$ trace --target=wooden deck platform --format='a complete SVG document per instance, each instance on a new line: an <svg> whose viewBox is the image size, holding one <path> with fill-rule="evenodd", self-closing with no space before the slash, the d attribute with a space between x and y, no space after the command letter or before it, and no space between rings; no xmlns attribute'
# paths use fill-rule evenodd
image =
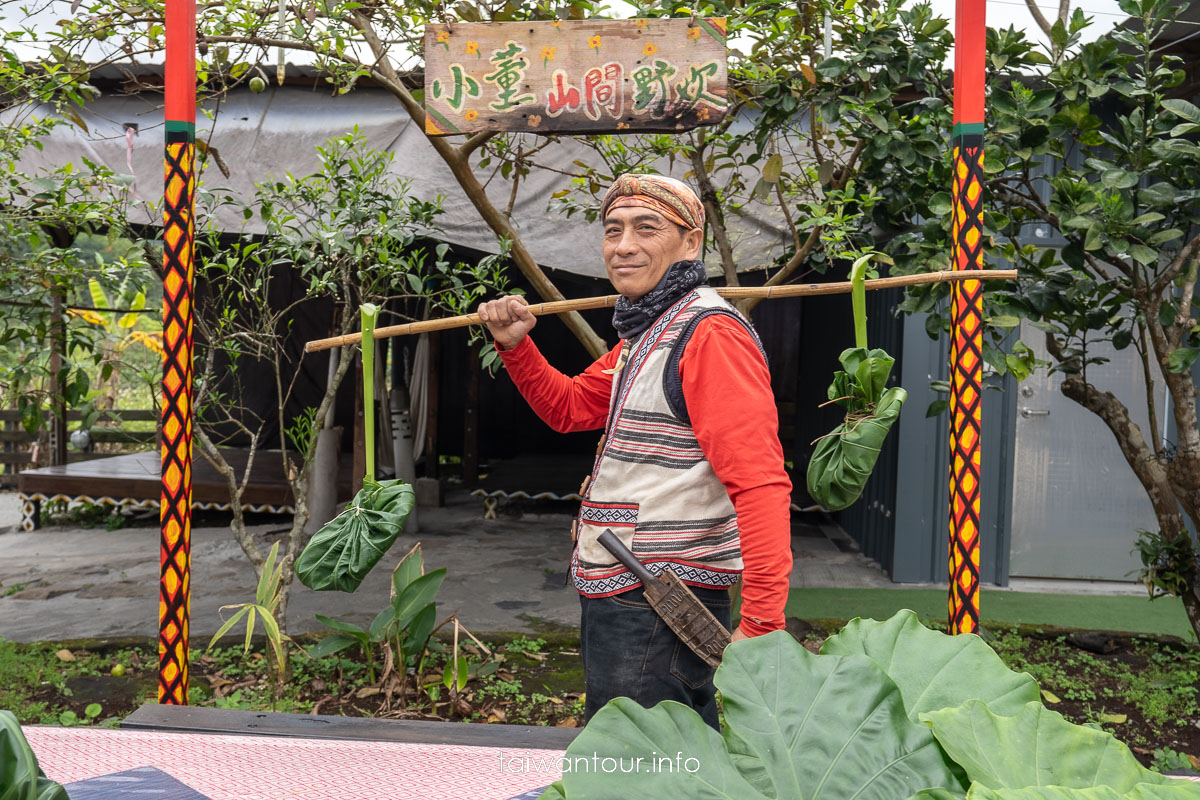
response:
<svg viewBox="0 0 1200 800"><path fill-rule="evenodd" d="M130 730L338 739L343 740L405 742L425 744L565 750L583 729L538 726L369 718L266 712L146 703L121 722L120 728Z"/></svg>
<svg viewBox="0 0 1200 800"><path fill-rule="evenodd" d="M142 508L158 508L161 499L160 453L153 450L23 471L18 477L18 490L22 508L22 528L27 531L39 528L41 504L48 502L66 502L68 507L85 503ZM294 513L292 492L285 478L278 451L259 451L256 455L251 479L243 496L242 508L249 512ZM229 492L225 480L199 453L194 453L192 472L193 509L226 510L230 509ZM245 450L223 449L222 453L240 476L245 470L248 454ZM339 496L349 497L349 475L345 475Z"/></svg>

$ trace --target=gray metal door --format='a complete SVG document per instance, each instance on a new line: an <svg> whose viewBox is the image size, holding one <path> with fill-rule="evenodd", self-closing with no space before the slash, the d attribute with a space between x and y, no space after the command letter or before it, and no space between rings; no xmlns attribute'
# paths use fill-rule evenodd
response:
<svg viewBox="0 0 1200 800"><path fill-rule="evenodd" d="M1018 386L1014 465L1010 575L1016 577L1076 578L1129 581L1141 562L1131 553L1137 530L1157 528L1152 508L1106 425L1097 417L1060 393L1062 374L1047 375L1043 369ZM1126 405L1148 442L1161 433L1149 431L1141 364L1133 347L1120 352L1097 344L1096 354L1110 358L1109 364L1088 366L1088 381L1102 391L1110 391ZM1042 332L1023 321L1021 337L1044 360L1050 360L1044 349ZM1163 383L1155 376L1160 399ZM1160 419L1169 416L1159 403Z"/></svg>

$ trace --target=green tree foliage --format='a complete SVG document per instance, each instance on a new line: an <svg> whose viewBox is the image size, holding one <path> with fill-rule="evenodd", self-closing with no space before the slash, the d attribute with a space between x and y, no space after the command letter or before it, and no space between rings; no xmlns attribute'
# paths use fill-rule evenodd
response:
<svg viewBox="0 0 1200 800"><path fill-rule="evenodd" d="M1200 108L1174 95L1186 77L1178 57L1159 51L1158 38L1183 7L1168 0L1122 0L1121 8L1134 22L1084 46L1077 43L1089 20L1079 10L1054 30L1054 62L1014 29L987 32L989 113L985 147L985 258L1018 267L1022 280L1009 286L987 286L984 359L998 374L1024 378L1036 367L1062 374L1061 392L1105 422L1153 506L1160 530L1138 542L1152 594L1179 595L1200 636L1200 561L1185 522L1200 523L1200 433L1196 412L1197 384L1191 367L1200 353L1200 332L1194 300L1200 262ZM951 164L944 156L907 170L881 162L864 168L886 196L874 211L879 226L902 231L887 245L901 274L949 268ZM1133 348L1142 368L1150 430L1143 432L1128 406L1089 377L1089 366L1106 362L1102 343L1118 350ZM903 310L928 313L930 335L949 328L947 284L911 288ZM1039 362L1016 330L1023 318L1038 332L1051 361ZM924 129L946 136L950 121L944 113L924 121ZM1164 441L1158 434L1165 413L1174 416L1176 441ZM1171 397L1164 406L1162 386Z"/></svg>
<svg viewBox="0 0 1200 800"><path fill-rule="evenodd" d="M134 200L128 190L132 178L86 160L30 174L17 168L22 154L41 147L41 140L59 125L85 126L75 109L94 94L77 62L66 60L61 67L23 64L16 51L29 36L26 31L10 30L0 33L0 361L0 405L19 408L23 424L29 434L36 434L46 425L46 410L84 409L86 426L103 387L93 385L92 376L99 374L101 385L115 380L114 371L133 372L144 385L146 358L122 358L123 344L134 329L142 334L141 345L153 350L152 325L123 324L121 336L109 327L108 315L97 313L96 297L114 297L114 307L130 310L130 304L153 280L147 247L135 244L125 219Z"/></svg>

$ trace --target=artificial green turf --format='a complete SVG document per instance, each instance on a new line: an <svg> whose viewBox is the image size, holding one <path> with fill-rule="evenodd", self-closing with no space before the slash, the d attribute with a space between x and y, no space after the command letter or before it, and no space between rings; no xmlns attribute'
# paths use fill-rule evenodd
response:
<svg viewBox="0 0 1200 800"><path fill-rule="evenodd" d="M1195 638L1181 602L1175 598L1162 598L1151 602L1148 597L1050 594L989 590L985 588L980 595L981 618L984 623L1020 623L1100 630L1173 635L1193 642ZM888 619L901 608L913 609L922 618L945 620L947 616L947 593L941 590L912 589L810 589L794 588L790 590L786 615L806 619L849 619L857 617Z"/></svg>

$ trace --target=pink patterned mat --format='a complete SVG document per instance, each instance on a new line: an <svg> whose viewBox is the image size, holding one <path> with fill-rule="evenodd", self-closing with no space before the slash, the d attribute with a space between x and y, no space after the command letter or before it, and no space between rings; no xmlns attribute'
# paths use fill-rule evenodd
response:
<svg viewBox="0 0 1200 800"><path fill-rule="evenodd" d="M27 726L23 730L46 776L63 784L143 766L155 766L212 800L473 800L504 800L559 779L558 763L563 751L270 737L173 733Z"/></svg>

